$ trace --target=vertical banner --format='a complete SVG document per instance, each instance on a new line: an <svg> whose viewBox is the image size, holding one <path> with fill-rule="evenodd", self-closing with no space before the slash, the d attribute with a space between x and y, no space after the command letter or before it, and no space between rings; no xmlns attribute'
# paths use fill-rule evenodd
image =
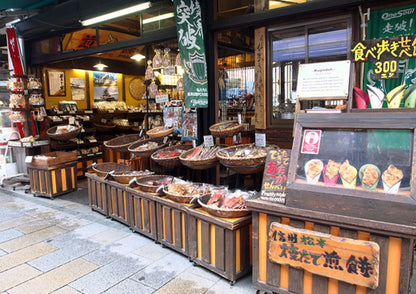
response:
<svg viewBox="0 0 416 294"><path fill-rule="evenodd" d="M188 108L208 108L207 68L205 54L205 49L203 37L201 14L201 9L198 0L173 0L175 7L175 13L178 41L184 74L185 106Z"/></svg>
<svg viewBox="0 0 416 294"><path fill-rule="evenodd" d="M24 72L20 53L18 40L17 39L16 33L14 28L6 28L7 40L8 50L10 57L12 61L14 72L15 75L24 75Z"/></svg>

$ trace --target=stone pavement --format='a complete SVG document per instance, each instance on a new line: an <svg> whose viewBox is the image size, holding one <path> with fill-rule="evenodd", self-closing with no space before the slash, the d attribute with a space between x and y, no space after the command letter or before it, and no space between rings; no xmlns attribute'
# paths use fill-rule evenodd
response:
<svg viewBox="0 0 416 294"><path fill-rule="evenodd" d="M187 257L168 249L137 233L133 233L128 227L91 210L88 205L88 192L81 180L77 191L57 197L53 200L26 194L22 191L11 191L6 188L0 188L0 294L31 293L63 293L67 294L78 293L118 293L158 293L169 294L202 293L213 294L236 293L240 294L256 292L251 283L251 275L244 277L231 286L228 281L209 271L190 262Z"/></svg>

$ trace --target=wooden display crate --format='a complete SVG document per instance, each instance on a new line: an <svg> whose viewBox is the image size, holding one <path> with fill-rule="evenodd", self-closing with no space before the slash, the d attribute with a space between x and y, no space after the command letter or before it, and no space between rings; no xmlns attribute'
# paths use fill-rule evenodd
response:
<svg viewBox="0 0 416 294"><path fill-rule="evenodd" d="M229 280L231 284L251 271L252 266L251 255L252 250L251 243L251 215L237 218L221 218L210 215L201 208L189 209L189 232L188 236L189 250L189 257L195 263Z"/></svg>
<svg viewBox="0 0 416 294"><path fill-rule="evenodd" d="M164 197L155 197L157 218L157 241L163 245L187 256L188 256L189 249L187 235L188 237L188 209L195 207L195 204L185 204L176 202Z"/></svg>
<svg viewBox="0 0 416 294"><path fill-rule="evenodd" d="M52 199L57 196L68 193L77 189L77 178L76 176L77 172L76 161L70 161L52 166L48 166L47 162L43 162L44 164L40 164L27 163L27 167L30 180L31 192L36 196L41 196L48 197Z"/></svg>
<svg viewBox="0 0 416 294"><path fill-rule="evenodd" d="M144 235L154 240L157 240L157 230L156 207L156 203L154 199L156 197L148 193L145 193L139 190L127 187L126 189L129 202L130 227L133 231Z"/></svg>
<svg viewBox="0 0 416 294"><path fill-rule="evenodd" d="M415 229L384 222L364 221L360 218L361 224L356 224L355 219L319 213L280 206L276 210L277 206L262 200L251 200L247 204L253 212L253 288L268 293L318 293L322 294L333 293L341 293L345 294L354 293L409 293L410 277L412 270L413 250L415 243L414 237ZM337 279L315 274L301 268L296 268L289 265L281 264L271 261L269 257L270 241L269 227L273 223L288 224L290 227L309 230L341 237L374 242L378 244L379 248L378 286L374 289L349 283ZM363 268L357 268L357 274L362 274ZM373 270L371 274L377 274Z"/></svg>
<svg viewBox="0 0 416 294"><path fill-rule="evenodd" d="M103 177L100 177L93 173L85 173L88 180L88 184L89 204L92 210L96 211L106 216L109 216L108 202L108 198L106 190L107 190L107 185Z"/></svg>
<svg viewBox="0 0 416 294"><path fill-rule="evenodd" d="M108 214L111 218L120 222L126 225L130 226L130 217L129 219L130 211L129 205L130 203L129 198L126 191L126 185L113 181L107 181L106 183L107 187L106 190L108 202Z"/></svg>

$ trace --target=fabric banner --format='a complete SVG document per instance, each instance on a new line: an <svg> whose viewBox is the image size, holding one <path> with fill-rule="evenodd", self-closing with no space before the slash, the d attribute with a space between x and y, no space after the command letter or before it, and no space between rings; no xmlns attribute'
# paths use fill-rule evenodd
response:
<svg viewBox="0 0 416 294"><path fill-rule="evenodd" d="M410 4L412 5L403 6L390 9L375 10L371 12L370 18L368 25L367 38L372 39L391 38L401 36L412 35L416 33L416 4ZM383 79L375 79L373 62L369 62L365 64L364 89L366 91L367 85L371 85L382 90L386 94L399 85L406 84L406 88L416 82L416 58L411 58L409 59L401 59L398 64L398 78L385 80Z"/></svg>
<svg viewBox="0 0 416 294"><path fill-rule="evenodd" d="M208 108L208 96L207 69L201 17L201 9L198 0L174 0L177 32L180 53L184 74L185 106L188 108Z"/></svg>
<svg viewBox="0 0 416 294"><path fill-rule="evenodd" d="M10 57L12 61L14 72L15 75L24 75L24 72L20 53L18 40L17 39L16 33L14 28L6 28L7 40L8 50Z"/></svg>

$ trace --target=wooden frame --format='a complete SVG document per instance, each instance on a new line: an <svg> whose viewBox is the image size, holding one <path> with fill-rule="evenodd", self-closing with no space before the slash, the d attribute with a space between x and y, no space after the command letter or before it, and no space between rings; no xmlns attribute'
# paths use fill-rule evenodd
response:
<svg viewBox="0 0 416 294"><path fill-rule="evenodd" d="M47 70L46 72L47 82L48 96L66 96L66 86L65 75L65 71L57 70Z"/></svg>
<svg viewBox="0 0 416 294"><path fill-rule="evenodd" d="M412 226L416 221L414 211L416 207L415 178L414 174L415 154L411 154L411 161L410 190L409 195L396 195L359 189L348 189L341 187L331 187L323 185L317 185L302 183L296 179L296 175L302 142L302 136L304 128L333 129L384 129L409 130L413 131L412 146L415 146L416 113L412 112L395 112L391 111L369 112L364 115L360 113L330 114L324 116L300 113L298 117L288 176L287 191L290 195L287 199L286 206L355 218Z"/></svg>

